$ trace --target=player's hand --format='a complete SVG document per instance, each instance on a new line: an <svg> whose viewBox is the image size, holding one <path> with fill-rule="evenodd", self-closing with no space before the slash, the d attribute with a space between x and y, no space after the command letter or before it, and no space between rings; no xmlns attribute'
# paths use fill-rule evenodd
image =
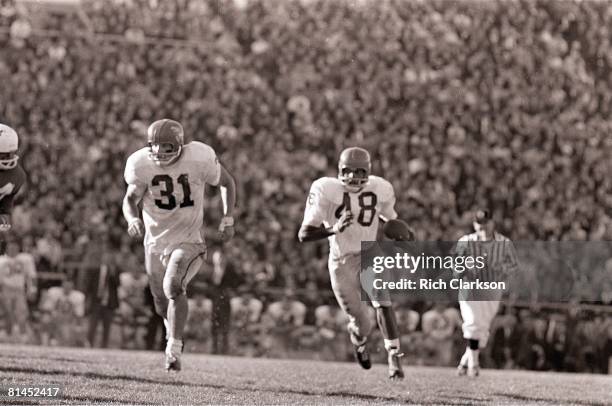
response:
<svg viewBox="0 0 612 406"><path fill-rule="evenodd" d="M137 218L138 219L134 219L129 223L128 228L128 234L133 238L142 238L144 235L144 225L141 219Z"/></svg>
<svg viewBox="0 0 612 406"><path fill-rule="evenodd" d="M352 212L348 210L345 210L342 215L336 223L334 224L333 229L334 233L337 234L341 233L352 224L354 218Z"/></svg>
<svg viewBox="0 0 612 406"><path fill-rule="evenodd" d="M234 236L235 232L234 227L234 221L233 217L226 216L223 217L219 226L219 235L220 239L224 242L231 240Z"/></svg>

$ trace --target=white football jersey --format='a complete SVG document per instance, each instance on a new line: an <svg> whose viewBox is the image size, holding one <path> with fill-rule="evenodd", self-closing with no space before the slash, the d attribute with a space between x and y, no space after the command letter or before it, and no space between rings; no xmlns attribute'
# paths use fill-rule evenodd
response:
<svg viewBox="0 0 612 406"><path fill-rule="evenodd" d="M43 310L57 312L67 316L74 315L79 317L83 317L85 312L85 295L81 292L76 290L72 290L67 295L62 287L51 287L47 292L44 298L41 302L41 307Z"/></svg>
<svg viewBox="0 0 612 406"><path fill-rule="evenodd" d="M354 217L353 223L341 233L329 237L331 257L337 259L350 254L360 253L361 249L361 241L376 241L380 215L388 219L394 219L398 217L394 207L396 198L393 187L388 181L380 177L371 175L367 184L359 192L349 192L338 178L324 177L317 180L312 184L306 205L303 224L318 227L323 224L327 227L333 226L341 216L343 210L347 209L351 211Z"/></svg>
<svg viewBox="0 0 612 406"><path fill-rule="evenodd" d="M182 243L203 243L201 232L203 226L204 192L206 183L215 186L219 183L221 171L214 149L201 142L193 141L183 146L181 154L177 161L167 166L159 166L149 158L149 148L142 148L131 155L126 162L125 173L125 181L129 184L144 185L146 190L143 200L143 218L146 230L144 244L151 247L152 252L164 253L165 248L170 248Z"/></svg>

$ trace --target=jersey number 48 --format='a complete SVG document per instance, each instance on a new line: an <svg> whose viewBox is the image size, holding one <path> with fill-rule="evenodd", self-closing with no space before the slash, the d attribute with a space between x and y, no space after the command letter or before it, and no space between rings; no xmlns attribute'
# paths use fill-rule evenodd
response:
<svg viewBox="0 0 612 406"><path fill-rule="evenodd" d="M364 227L370 226L373 222L376 213L377 195L371 191L367 191L358 195L359 211L357 222ZM335 212L335 217L340 218L344 210L351 210L351 202L349 193L345 192L343 196L343 203L339 206Z"/></svg>

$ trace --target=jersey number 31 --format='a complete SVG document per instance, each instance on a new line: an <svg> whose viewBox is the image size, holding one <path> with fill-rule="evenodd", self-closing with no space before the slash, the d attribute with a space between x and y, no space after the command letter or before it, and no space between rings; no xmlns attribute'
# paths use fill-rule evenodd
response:
<svg viewBox="0 0 612 406"><path fill-rule="evenodd" d="M174 182L171 176L164 174L158 174L152 178L152 186L156 187L160 187L160 191L161 199L155 199L156 206L165 210L172 210L176 208L177 204L176 198L174 194ZM181 208L194 206L194 202L191 198L191 193L188 176L187 174L182 174L177 178L178 184L183 188L183 200L179 206Z"/></svg>

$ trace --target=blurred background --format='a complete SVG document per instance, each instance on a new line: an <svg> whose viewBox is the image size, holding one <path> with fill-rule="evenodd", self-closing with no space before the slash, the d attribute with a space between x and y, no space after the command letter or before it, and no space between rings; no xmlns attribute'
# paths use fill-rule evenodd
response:
<svg viewBox="0 0 612 406"><path fill-rule="evenodd" d="M397 190L397 210L423 240L454 240L471 230L470 211L478 205L493 207L500 230L514 240L612 240L612 120L612 3L601 1L485 1L159 0L0 0L0 120L20 133L20 160L30 179L12 216L20 252L30 255L37 271L22 291L27 310L18 312L5 303L0 341L145 349L162 348L163 326L153 310L143 265L141 242L129 241L121 211L124 160L144 144L146 126L162 116L181 121L189 138L211 144L238 181L237 237L223 247L211 237L209 262L191 287L188 350L254 356L301 357L342 360L350 357L344 319L333 299L329 284L326 243L298 245L296 236L310 182L322 175L335 176L338 154L345 146L360 145L372 151L374 173L389 179ZM570 303L508 302L496 320L484 366L608 373L612 346L612 261L589 284L599 289L584 295L578 289ZM457 305L407 301L397 304L409 364L455 365L463 346ZM221 216L217 190L209 190L207 226L213 232Z"/></svg>

